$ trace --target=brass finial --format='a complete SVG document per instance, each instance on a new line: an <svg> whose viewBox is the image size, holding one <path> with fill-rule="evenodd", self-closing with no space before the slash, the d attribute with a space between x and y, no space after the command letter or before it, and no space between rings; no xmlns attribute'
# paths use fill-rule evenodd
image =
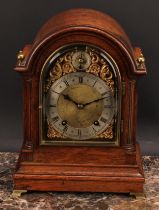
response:
<svg viewBox="0 0 159 210"><path fill-rule="evenodd" d="M140 66L144 64L145 63L145 59L142 53L141 53L138 59L137 60L137 61L139 65Z"/></svg>
<svg viewBox="0 0 159 210"><path fill-rule="evenodd" d="M19 51L19 52L17 56L18 61L20 62L24 60L25 56L23 53L23 51Z"/></svg>

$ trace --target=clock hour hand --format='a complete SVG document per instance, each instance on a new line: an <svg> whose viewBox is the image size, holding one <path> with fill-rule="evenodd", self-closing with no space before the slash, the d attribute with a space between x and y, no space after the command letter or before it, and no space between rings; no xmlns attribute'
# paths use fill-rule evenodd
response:
<svg viewBox="0 0 159 210"><path fill-rule="evenodd" d="M63 98L72 102L76 105L78 106L78 103L73 100L69 95L61 94L65 97Z"/></svg>

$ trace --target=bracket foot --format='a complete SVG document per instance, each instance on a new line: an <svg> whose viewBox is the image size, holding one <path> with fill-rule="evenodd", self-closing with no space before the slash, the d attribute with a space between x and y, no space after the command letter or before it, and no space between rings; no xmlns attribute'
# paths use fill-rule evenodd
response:
<svg viewBox="0 0 159 210"><path fill-rule="evenodd" d="M137 199L145 199L146 197L147 196L143 193L130 193L130 195L135 197Z"/></svg>
<svg viewBox="0 0 159 210"><path fill-rule="evenodd" d="M24 193L27 193L27 190L13 190L12 195L14 197L22 197L20 196Z"/></svg>

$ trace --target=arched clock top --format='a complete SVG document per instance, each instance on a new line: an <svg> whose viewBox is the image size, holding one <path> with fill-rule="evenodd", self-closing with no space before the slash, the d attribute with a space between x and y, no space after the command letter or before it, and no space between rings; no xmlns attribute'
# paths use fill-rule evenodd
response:
<svg viewBox="0 0 159 210"><path fill-rule="evenodd" d="M106 52L108 49L108 52L112 57L117 55L110 54L116 50L118 53L118 57L123 63L127 63L127 68L125 65L125 70L129 76L133 76L138 75L142 75L146 74L145 61L142 52L140 48L133 48L126 34L122 28L114 19L107 15L100 12L88 9L74 9L62 13L52 18L41 28L34 41L32 45L28 45L24 47L23 51L20 51L17 57L17 64L15 70L19 72L27 72L36 70L32 67L35 60L38 59L42 60L43 55L41 54L51 53L51 47L55 42L59 42L58 49L60 46L60 42L62 46L63 44L61 38L64 37L66 42L71 42L67 37L72 37L72 43L73 41L73 37L78 34L82 36L91 36L92 40L94 36L94 40L97 46L99 44L97 40L104 40L105 43L109 41L109 47L104 49ZM75 42L80 41L79 39ZM50 47L50 51L48 50ZM65 19L65 21L62 20ZM41 57L38 56L41 55Z"/></svg>
<svg viewBox="0 0 159 210"><path fill-rule="evenodd" d="M113 18L108 15L98 11L91 9L84 9L80 8L82 9L73 9L62 12L59 14L51 18L42 26L35 39L34 45L41 42L41 40L43 40L51 34L53 34L56 32L62 30L60 29L79 27L87 27L99 29L103 31L106 31L115 36L121 38L119 37L124 37L124 39L127 45L131 46L130 42L128 37L122 28Z"/></svg>

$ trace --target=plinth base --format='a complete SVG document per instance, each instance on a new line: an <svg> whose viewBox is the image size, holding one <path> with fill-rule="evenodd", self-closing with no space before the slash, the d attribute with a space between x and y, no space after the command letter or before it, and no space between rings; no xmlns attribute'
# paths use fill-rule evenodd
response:
<svg viewBox="0 0 159 210"><path fill-rule="evenodd" d="M38 157L43 157L41 153L45 151L38 151L37 155L35 151L35 157L36 162L20 162L19 168L14 175L14 188L17 190L27 190L50 191L59 191L94 192L108 192L131 193L142 193L143 191L144 178L140 156L139 146L137 144L136 151L132 154L127 154L124 149L119 148L87 148L87 154L84 148L83 154L79 154L80 150L82 153L82 146L78 151L74 147L74 154L65 159L65 161L61 162L59 161L60 157L58 156L52 163L43 162L38 163ZM115 163L114 158L115 156L115 152L118 158ZM74 163L70 162L70 158L74 159ZM90 152L92 155L92 159L90 162ZM111 159L109 153L114 154ZM103 164L103 157L105 161L105 164ZM96 150L96 153L91 153ZM68 153L60 154L64 155ZM47 154L45 154L47 160ZM82 157L79 159L80 155ZM83 159L84 161L80 163Z"/></svg>

